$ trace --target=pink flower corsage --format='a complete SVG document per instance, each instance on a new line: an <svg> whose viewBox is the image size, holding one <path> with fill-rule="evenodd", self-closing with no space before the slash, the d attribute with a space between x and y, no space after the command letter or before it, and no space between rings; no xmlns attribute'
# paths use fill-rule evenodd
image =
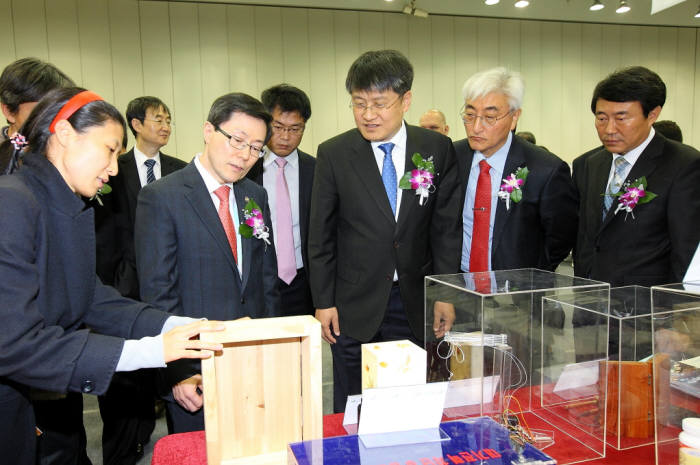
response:
<svg viewBox="0 0 700 465"><path fill-rule="evenodd" d="M270 245L269 236L269 227L265 225L263 215L261 209L253 199L246 198L247 202L243 210L244 219L239 228L239 232L243 237L250 238L252 237L263 240L268 245Z"/></svg>
<svg viewBox="0 0 700 465"><path fill-rule="evenodd" d="M414 153L411 159L416 168L405 173L398 184L401 189L413 189L419 197L419 205L423 205L431 193L435 191L434 179L435 175L434 165L432 161L432 157L425 159L418 153Z"/></svg>
<svg viewBox="0 0 700 465"><path fill-rule="evenodd" d="M654 199L657 195L647 190L646 191L647 181L645 177L641 177L629 183L626 183L620 191L612 195L618 198L618 204L614 214L616 214L620 211L626 211L625 220L628 214L630 213L634 219L633 209L639 204L647 203Z"/></svg>
<svg viewBox="0 0 700 465"><path fill-rule="evenodd" d="M526 167L521 167L516 172L511 174L504 179L502 184L498 193L498 197L505 200L506 204L506 209L509 210L510 206L510 202L517 203L522 199L522 187L524 184L528 175L529 171Z"/></svg>

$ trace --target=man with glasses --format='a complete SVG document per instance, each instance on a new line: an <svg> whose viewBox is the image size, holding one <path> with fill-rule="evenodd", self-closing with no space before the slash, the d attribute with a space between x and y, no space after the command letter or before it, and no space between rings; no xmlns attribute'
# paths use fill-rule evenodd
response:
<svg viewBox="0 0 700 465"><path fill-rule="evenodd" d="M277 268L267 194L264 188L244 177L262 154L263 146L269 138L271 117L258 100L245 94L231 93L215 99L203 128L204 149L182 170L144 187L139 195L135 231L136 254L142 300L177 315L218 320L230 320L247 316L252 318L278 316L280 305L277 283ZM170 363L164 374L167 384L172 387L172 396L166 397L166 406L170 415L169 431L176 433L203 429L201 369L198 362ZM243 223L255 226L244 228Z"/></svg>
<svg viewBox="0 0 700 465"><path fill-rule="evenodd" d="M574 271L577 276L609 282L613 286L635 285L650 286L682 281L700 239L700 154L692 147L668 139L653 128L665 102L666 86L658 74L646 68L637 66L616 71L597 84L590 103L596 129L604 148L574 161L574 179L581 196L578 235L574 259ZM638 202L628 203L629 211L620 197L644 179L644 195Z"/></svg>
<svg viewBox="0 0 700 465"><path fill-rule="evenodd" d="M264 157L258 160L248 174L249 178L264 186L268 192L277 258L281 307L283 316L314 314L307 272L308 264L307 246L311 191L316 161L314 157L298 149L301 142L306 124L311 115L311 106L308 97L301 89L285 84L280 84L265 90L261 96L261 101L272 116L272 133Z"/></svg>
<svg viewBox="0 0 700 465"><path fill-rule="evenodd" d="M309 255L311 287L317 317L322 323L323 338L332 344L334 379L334 411L344 411L347 396L361 392L360 347L361 343L408 339L422 346L424 335L424 276L433 274L456 273L459 268L459 222L458 183L453 149L450 139L436 132L405 124L403 117L410 107L413 67L401 53L391 50L365 52L351 66L346 79L346 88L350 96L350 105L357 127L319 145L312 197L309 236ZM399 187L404 175L418 169L414 161L433 164L432 180L425 185L425 196L418 190ZM448 314L437 311L436 327L452 324Z"/></svg>
<svg viewBox="0 0 700 465"><path fill-rule="evenodd" d="M134 231L135 213L138 194L143 186L186 166L184 161L161 153L160 149L168 143L171 132L171 114L166 104L156 97L144 96L132 100L127 106L126 117L129 127L136 139L134 147L118 159L118 175L110 179L111 193L102 196L102 205L95 206L98 245L97 252L97 272L103 283L114 286L123 296L139 299L139 289L134 248ZM154 370L140 370L115 374L107 392L98 399L103 425L102 444L104 465L134 464L139 460L155 426L154 404L156 395Z"/></svg>
<svg viewBox="0 0 700 465"><path fill-rule="evenodd" d="M503 68L495 68L472 75L463 85L464 107L461 114L468 137L455 143L461 183L462 224L463 234L461 261L461 269L466 272L475 272L532 267L553 271L569 253L574 245L577 222L577 200L568 165L558 157L539 147L525 142L512 134L520 117L524 86L521 75ZM518 186L512 190L502 184L510 175Z"/></svg>

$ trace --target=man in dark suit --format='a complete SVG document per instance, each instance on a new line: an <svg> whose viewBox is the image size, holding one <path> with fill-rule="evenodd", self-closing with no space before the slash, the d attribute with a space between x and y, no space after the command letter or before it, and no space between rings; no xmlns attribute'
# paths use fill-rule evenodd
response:
<svg viewBox="0 0 700 465"><path fill-rule="evenodd" d="M311 108L309 98L301 89L285 84L280 84L263 91L261 101L272 116L272 135L267 144L267 150L263 158L259 159L248 174L249 178L264 186L268 192L277 258L282 315L313 315L314 311L307 273L308 263L307 247L311 192L316 161L314 157L299 150L306 123L311 115Z"/></svg>
<svg viewBox="0 0 700 465"><path fill-rule="evenodd" d="M591 109L595 116L595 125L604 148L574 164L574 180L581 195L577 244L574 259L575 275L608 282L613 286L634 284L648 286L681 281L700 240L700 154L694 148L670 140L655 132L652 126L659 116L666 97L666 86L657 74L643 67L633 67L614 72L597 85L591 101ZM619 196L643 178L646 178L646 196L628 210L619 201ZM651 201L649 193L657 195Z"/></svg>
<svg viewBox="0 0 700 465"><path fill-rule="evenodd" d="M555 155L512 134L521 113L524 83L519 73L512 72L504 68L495 68L470 76L463 88L465 103L462 116L468 137L455 143L462 189L461 194L463 234L461 265L463 271L472 272L524 268L530 267L553 271L570 252L574 243L577 220L577 200L568 165ZM510 176L523 177L521 169L527 168L528 173L523 183L510 193L503 186L503 180Z"/></svg>
<svg viewBox="0 0 700 465"><path fill-rule="evenodd" d="M136 140L134 147L118 159L118 174L110 180L112 192L103 196L104 207L95 207L98 246L97 255L97 272L104 283L114 286L122 295L139 300L139 290L134 251L134 227L136 203L139 192L143 186L186 166L184 161L161 153L160 149L167 144L171 133L171 113L166 104L156 97L147 96L134 99L127 105L126 116L127 122ZM116 374L106 394L98 398L103 425L102 443L103 463L107 465L135 464L142 457L144 447L155 427L155 371L150 369Z"/></svg>
<svg viewBox="0 0 700 465"><path fill-rule="evenodd" d="M139 196L136 214L135 238L137 265L142 300L173 314L199 318L229 320L244 317L271 317L279 315L279 295L277 287L277 269L268 202L264 188L244 177L260 156L265 142L269 139L271 118L259 101L245 94L233 93L218 98L213 104L203 128L204 150L185 168L143 188ZM166 377L172 387L172 397L166 398L166 404L172 423L172 433L204 429L203 422L200 367L198 363L177 363L168 365ZM259 212L264 224L259 227L244 229L241 224L257 218ZM259 211L251 206L253 202L259 207Z"/></svg>
<svg viewBox="0 0 700 465"><path fill-rule="evenodd" d="M334 411L343 411L347 396L361 391L360 346L364 342L409 339L422 345L424 322L424 276L434 274L458 272L460 239L459 226L458 179L450 139L438 133L404 124L403 117L411 102L412 66L401 53L390 50L365 52L352 64L345 83L357 127L319 145L312 198L309 234L309 256L311 287L317 317L322 323L324 339L332 344L334 371ZM435 176L425 198L413 189L399 190L399 181L405 173L417 168L412 159L416 153L425 160L432 159ZM442 318L442 311L436 311L437 318Z"/></svg>

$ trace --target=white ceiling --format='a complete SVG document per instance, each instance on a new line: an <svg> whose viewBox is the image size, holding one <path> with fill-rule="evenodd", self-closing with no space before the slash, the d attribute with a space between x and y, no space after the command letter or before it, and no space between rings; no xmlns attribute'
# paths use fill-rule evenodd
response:
<svg viewBox="0 0 700 465"><path fill-rule="evenodd" d="M416 7L427 11L431 14L549 20L646 25L663 25L700 27L700 18L694 18L694 14L698 11L700 0L686 0L682 3L654 15L650 14L652 0L627 0L628 5L633 9L624 15L615 13L619 0L602 0L605 9L595 12L587 10L593 0L531 0L531 5L523 10L513 7L515 0L501 0L499 4L487 7L482 0L416 0ZM206 3L248 4L255 5L341 9L375 11L401 11L409 0L227 0L205 0ZM174 0L194 2L199 0Z"/></svg>

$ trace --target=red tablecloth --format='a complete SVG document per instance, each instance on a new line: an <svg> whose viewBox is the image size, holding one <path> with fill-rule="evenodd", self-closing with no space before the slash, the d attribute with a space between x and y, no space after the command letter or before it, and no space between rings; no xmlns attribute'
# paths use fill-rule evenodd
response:
<svg viewBox="0 0 700 465"><path fill-rule="evenodd" d="M152 465L206 465L206 444L204 431L195 431L197 432L175 434L164 437L155 444L152 459ZM654 447L651 445L623 451L617 451L610 447L606 448L608 457L584 463L592 465L600 465L604 464L613 465L654 465ZM323 420L323 427L324 437L340 436L346 434L342 424L343 414L326 415Z"/></svg>

